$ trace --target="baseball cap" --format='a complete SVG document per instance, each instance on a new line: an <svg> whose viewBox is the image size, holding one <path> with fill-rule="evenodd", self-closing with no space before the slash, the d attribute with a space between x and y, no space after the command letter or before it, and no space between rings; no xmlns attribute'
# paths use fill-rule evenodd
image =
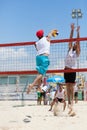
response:
<svg viewBox="0 0 87 130"><path fill-rule="evenodd" d="M44 33L44 31L43 30L39 30L36 32L36 36L39 38L43 37Z"/></svg>

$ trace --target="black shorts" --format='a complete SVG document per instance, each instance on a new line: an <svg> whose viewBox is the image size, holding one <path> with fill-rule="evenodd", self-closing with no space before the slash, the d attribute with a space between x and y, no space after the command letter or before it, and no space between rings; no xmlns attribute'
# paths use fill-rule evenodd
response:
<svg viewBox="0 0 87 130"><path fill-rule="evenodd" d="M41 92L41 97L46 98L46 92Z"/></svg>
<svg viewBox="0 0 87 130"><path fill-rule="evenodd" d="M64 99L61 99L57 98L60 103L64 101Z"/></svg>
<svg viewBox="0 0 87 130"><path fill-rule="evenodd" d="M61 99L56 97L54 100L54 101L62 103L64 100L62 97Z"/></svg>
<svg viewBox="0 0 87 130"><path fill-rule="evenodd" d="M78 97L78 92L75 92L74 95L76 97Z"/></svg>
<svg viewBox="0 0 87 130"><path fill-rule="evenodd" d="M76 77L76 72L67 72L69 73L65 72L64 75L65 83L75 83Z"/></svg>

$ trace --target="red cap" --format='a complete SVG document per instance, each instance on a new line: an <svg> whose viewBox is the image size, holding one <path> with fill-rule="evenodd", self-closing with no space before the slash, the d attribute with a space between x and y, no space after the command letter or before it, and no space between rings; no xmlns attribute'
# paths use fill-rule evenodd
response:
<svg viewBox="0 0 87 130"><path fill-rule="evenodd" d="M39 30L36 32L36 36L39 38L43 37L44 33L44 31L43 30Z"/></svg>

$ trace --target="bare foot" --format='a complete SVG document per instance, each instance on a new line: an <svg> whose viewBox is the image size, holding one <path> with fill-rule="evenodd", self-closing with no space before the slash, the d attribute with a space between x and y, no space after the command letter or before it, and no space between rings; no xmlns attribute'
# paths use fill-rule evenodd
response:
<svg viewBox="0 0 87 130"><path fill-rule="evenodd" d="M70 105L68 106L69 110L68 114L70 114L72 111L72 106Z"/></svg>
<svg viewBox="0 0 87 130"><path fill-rule="evenodd" d="M27 90L27 94L29 94L31 90L32 87L30 83Z"/></svg>
<svg viewBox="0 0 87 130"><path fill-rule="evenodd" d="M71 110L73 109L69 110L68 114L69 114L73 111Z"/></svg>
<svg viewBox="0 0 87 130"><path fill-rule="evenodd" d="M68 115L71 116L72 116L72 117L76 115L77 114L73 111L70 111L72 112Z"/></svg>
<svg viewBox="0 0 87 130"><path fill-rule="evenodd" d="M51 108L48 110L51 111L53 109Z"/></svg>

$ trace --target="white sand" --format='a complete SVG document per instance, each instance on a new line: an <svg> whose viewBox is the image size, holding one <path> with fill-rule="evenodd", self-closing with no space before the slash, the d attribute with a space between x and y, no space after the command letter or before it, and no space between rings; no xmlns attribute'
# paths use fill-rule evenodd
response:
<svg viewBox="0 0 87 130"><path fill-rule="evenodd" d="M32 101L26 101L24 106L22 106L22 102L20 101L0 101L0 130L87 130L87 102L85 101L80 101L76 104L74 104L74 107L76 114L77 112L76 116L72 117L69 117L67 113L68 113L68 108L66 108L65 112L61 113L62 114L58 116L54 116L52 111L48 111L50 107L49 105L43 106L45 105L38 106L36 102Z"/></svg>

